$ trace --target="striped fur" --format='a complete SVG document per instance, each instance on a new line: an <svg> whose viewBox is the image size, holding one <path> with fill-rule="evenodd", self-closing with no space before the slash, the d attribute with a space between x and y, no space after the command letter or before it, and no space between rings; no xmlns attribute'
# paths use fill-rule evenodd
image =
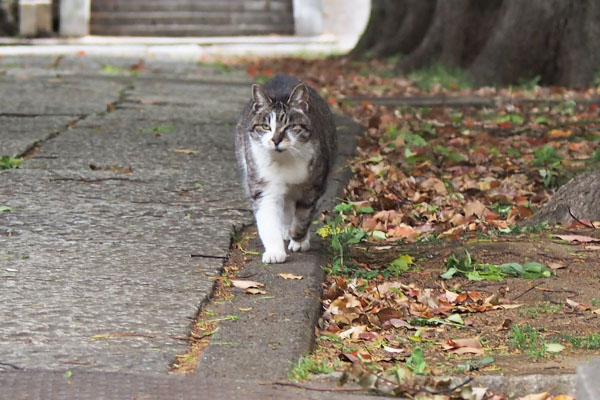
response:
<svg viewBox="0 0 600 400"><path fill-rule="evenodd" d="M236 127L236 153L245 188L251 201L260 237L265 249L262 262L271 263L285 262L286 256L284 241L289 240L288 249L292 251L305 251L310 248L309 228L317 209L319 200L325 191L328 175L333 162L336 144L336 129L328 105L312 88L290 76L278 75L263 86L253 85L252 98L244 109Z"/></svg>

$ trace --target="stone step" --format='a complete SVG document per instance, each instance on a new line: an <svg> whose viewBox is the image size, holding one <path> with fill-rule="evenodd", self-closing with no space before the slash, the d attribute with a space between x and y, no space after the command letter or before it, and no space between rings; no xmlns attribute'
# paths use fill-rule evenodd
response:
<svg viewBox="0 0 600 400"><path fill-rule="evenodd" d="M161 11L165 12L172 11L194 11L215 12L220 11L224 12L231 11L282 11L292 13L292 0L272 0L268 1L262 0L198 0L94 0L92 3L92 13L99 11Z"/></svg>
<svg viewBox="0 0 600 400"><path fill-rule="evenodd" d="M99 11L92 14L91 25L121 25L125 26L134 25L160 25L171 24L192 25L196 24L201 25L221 25L225 24L240 25L260 25L287 26L293 23L293 16L287 13L258 11L256 12L209 12L187 11L158 12L154 11L134 12L129 11L101 12Z"/></svg>
<svg viewBox="0 0 600 400"><path fill-rule="evenodd" d="M120 25L98 25L90 24L90 33L94 35L115 36L164 36L169 37L196 36L200 37L213 36L265 35L276 33L281 34L293 34L293 24L285 25L276 25L270 24L266 25L256 24L226 25L205 25L193 24L189 25L175 24L159 24L155 25L141 24L124 26Z"/></svg>

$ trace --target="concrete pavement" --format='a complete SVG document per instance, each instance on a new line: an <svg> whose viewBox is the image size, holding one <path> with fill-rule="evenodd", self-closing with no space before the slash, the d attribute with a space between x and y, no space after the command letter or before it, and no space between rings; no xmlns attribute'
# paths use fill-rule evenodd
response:
<svg viewBox="0 0 600 400"><path fill-rule="evenodd" d="M219 275L233 230L251 219L237 181L231 138L237 112L247 93L247 83L230 76L228 84L221 83L212 70L201 70L196 81L174 78L176 70L156 78L152 72L147 79L102 74L102 66L90 60L57 68L47 68L48 60L2 59L0 68L4 68L0 106L2 120L0 154L21 154L36 146L40 148L18 169L0 171L0 203L13 209L1 215L0 257L2 284L0 314L0 360L24 368L64 369L67 365L85 365L89 370L167 372L174 354L185 352L186 342L190 322L211 290L214 276ZM189 256L194 253L221 257L198 260ZM94 339L100 335L117 335L108 339ZM134 337L119 338L122 333Z"/></svg>

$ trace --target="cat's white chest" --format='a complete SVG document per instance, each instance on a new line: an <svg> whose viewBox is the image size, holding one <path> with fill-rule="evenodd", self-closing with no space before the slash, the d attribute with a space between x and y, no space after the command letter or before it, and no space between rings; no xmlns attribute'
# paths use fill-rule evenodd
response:
<svg viewBox="0 0 600 400"><path fill-rule="evenodd" d="M309 174L309 166L312 156L312 151L295 152L293 155L289 150L281 153L276 153L253 146L252 150L256 163L259 174L263 180L269 183L285 185L294 185L301 184L307 181Z"/></svg>

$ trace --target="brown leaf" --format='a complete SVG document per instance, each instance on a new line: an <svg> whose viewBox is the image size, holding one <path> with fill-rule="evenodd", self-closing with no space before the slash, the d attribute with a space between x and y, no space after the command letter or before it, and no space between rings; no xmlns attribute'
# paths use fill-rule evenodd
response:
<svg viewBox="0 0 600 400"><path fill-rule="evenodd" d="M377 316L382 324L383 324L387 321L393 319L401 319L406 316L403 312L392 308L387 307L381 310L377 313Z"/></svg>
<svg viewBox="0 0 600 400"><path fill-rule="evenodd" d="M252 288L250 288L246 290L245 289L244 293L249 294L267 294L267 291L260 289Z"/></svg>
<svg viewBox="0 0 600 400"><path fill-rule="evenodd" d="M553 139L562 138L566 138L571 136L573 132L570 130L553 129L548 132L548 136Z"/></svg>
<svg viewBox="0 0 600 400"><path fill-rule="evenodd" d="M390 326L391 326L395 328L407 328L411 329L415 327L409 324L409 323L402 319L393 318L386 321L382 324L382 328L386 328Z"/></svg>
<svg viewBox="0 0 600 400"><path fill-rule="evenodd" d="M413 229L415 228L403 223L387 231L388 236L392 237L401 238L405 238L409 241L414 241L418 233Z"/></svg>
<svg viewBox="0 0 600 400"><path fill-rule="evenodd" d="M469 338L467 339L449 339L442 347L447 350L451 353L458 354L476 354L481 355L485 353L478 338Z"/></svg>
<svg viewBox="0 0 600 400"><path fill-rule="evenodd" d="M566 305L576 310L581 311L589 310L589 307L575 301L571 300L567 298L566 301Z"/></svg>
<svg viewBox="0 0 600 400"><path fill-rule="evenodd" d="M175 149L174 152L189 155L194 155L199 154L199 151L187 149Z"/></svg>
<svg viewBox="0 0 600 400"><path fill-rule="evenodd" d="M375 128L375 129L379 128L380 124L381 124L381 120L380 116L376 115L369 118L368 123L368 128Z"/></svg>
<svg viewBox="0 0 600 400"><path fill-rule="evenodd" d="M436 194L441 195L445 195L447 194L447 190L446 186L443 182L443 181L437 178L431 177L422 182L419 186L423 189L426 190L432 190L436 192Z"/></svg>
<svg viewBox="0 0 600 400"><path fill-rule="evenodd" d="M394 348L386 346L383 347L384 351L395 354L399 353L403 353L407 350L404 349Z"/></svg>
<svg viewBox="0 0 600 400"><path fill-rule="evenodd" d="M234 287L241 289L256 288L262 287L265 285L262 283L253 281L243 280L232 280L231 282Z"/></svg>
<svg viewBox="0 0 600 400"><path fill-rule="evenodd" d="M370 231L371 231L375 230L378 223L376 219L372 217L367 217L363 219L362 225L363 229Z"/></svg>
<svg viewBox="0 0 600 400"><path fill-rule="evenodd" d="M512 320L508 319L504 319L503 323L501 325L498 329L499 331L506 330L510 329L510 328L512 325Z"/></svg>
<svg viewBox="0 0 600 400"><path fill-rule="evenodd" d="M557 262L550 262L548 265L549 268L553 270L562 269L567 267L562 264Z"/></svg>
<svg viewBox="0 0 600 400"><path fill-rule="evenodd" d="M474 215L480 218L482 218L486 212L487 208L484 204L477 200L474 200L467 202L464 207L465 216L468 217Z"/></svg>
<svg viewBox="0 0 600 400"><path fill-rule="evenodd" d="M358 335L358 338L362 340L371 341L377 340L380 336L375 332L363 332Z"/></svg>
<svg viewBox="0 0 600 400"><path fill-rule="evenodd" d="M554 235L554 236L566 241L570 242L591 243L600 243L600 239L588 236L578 235L568 235L564 234L566 235Z"/></svg>
<svg viewBox="0 0 600 400"><path fill-rule="evenodd" d="M286 280L298 280L303 279L303 276L296 275L291 273L281 273L277 275Z"/></svg>

